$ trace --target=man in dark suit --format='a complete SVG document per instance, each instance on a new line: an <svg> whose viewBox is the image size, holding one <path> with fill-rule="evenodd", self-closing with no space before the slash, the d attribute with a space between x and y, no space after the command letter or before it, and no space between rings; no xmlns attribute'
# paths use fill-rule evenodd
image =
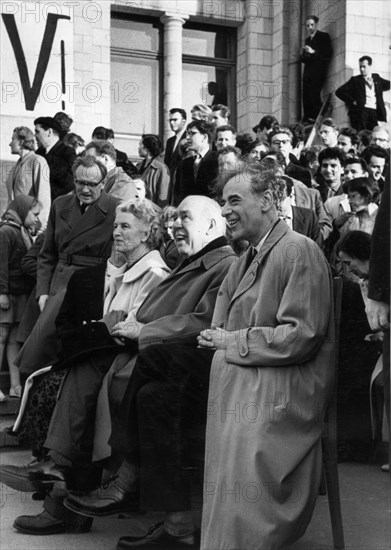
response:
<svg viewBox="0 0 391 550"><path fill-rule="evenodd" d="M285 174L304 183L307 187L311 187L311 175L309 171L301 166L291 161L291 154L293 150L292 143L293 139L293 135L291 131L288 127L276 127L273 131L269 133L268 137L270 145L270 150L276 152L281 152L284 156L286 163Z"/></svg>
<svg viewBox="0 0 391 550"><path fill-rule="evenodd" d="M383 91L390 90L390 81L382 78L376 73L372 73L372 58L368 56L363 56L359 60L360 75L351 77L350 80L336 90L335 95L347 105L351 126L358 131L365 129L371 130L378 125L378 121L386 121L386 112L383 97Z"/></svg>
<svg viewBox="0 0 391 550"><path fill-rule="evenodd" d="M115 148L116 156L116 166L123 169L126 174L130 177L133 178L137 177L138 173L137 167L129 160L126 153ZM97 126L94 130L92 134L92 140L103 140L108 141L113 145L115 136L113 130L102 126Z"/></svg>
<svg viewBox="0 0 391 550"><path fill-rule="evenodd" d="M172 203L172 188L174 184L176 171L183 156L183 151L180 146L181 141L185 136L185 130L187 117L186 110L179 108L172 108L169 112L169 122L171 130L174 132L174 136L169 138L166 143L164 162L169 169L170 173L170 183L169 202Z"/></svg>
<svg viewBox="0 0 391 550"><path fill-rule="evenodd" d="M208 122L201 120L194 120L187 127L187 135L188 149L194 153L194 156L183 159L177 171L177 176L174 189L174 205L178 205L187 195L202 195L211 196L211 188L218 174L218 152L210 150L211 143L214 133L214 127Z"/></svg>
<svg viewBox="0 0 391 550"><path fill-rule="evenodd" d="M181 152L179 146L179 144L185 131L187 115L185 110L180 108L172 108L169 112L169 123L171 129L175 134L167 140L164 159L164 163L169 167L171 175L174 172L181 158Z"/></svg>
<svg viewBox="0 0 391 550"><path fill-rule="evenodd" d="M280 203L278 207L279 218L283 220L287 224L289 228L299 233L308 237L321 246L323 240L318 219L315 213L312 209L298 206L292 203L292 193L294 182L288 177L284 176L283 178L285 182L286 190L286 196Z"/></svg>
<svg viewBox="0 0 391 550"><path fill-rule="evenodd" d="M305 41L305 46L301 49L300 58L305 65L303 75L303 120L314 123L322 105L321 96L321 92L327 73L328 66L333 52L329 34L317 30L319 20L317 16L309 16L306 20L306 25L309 35Z"/></svg>
<svg viewBox="0 0 391 550"><path fill-rule="evenodd" d="M51 198L52 202L58 197L74 190L74 183L72 171L72 165L76 158L76 154L74 149L62 143L60 136L62 132L61 124L51 117L39 117L34 121L35 129L35 136L39 146L35 153L45 158L49 166L50 172L50 178Z"/></svg>

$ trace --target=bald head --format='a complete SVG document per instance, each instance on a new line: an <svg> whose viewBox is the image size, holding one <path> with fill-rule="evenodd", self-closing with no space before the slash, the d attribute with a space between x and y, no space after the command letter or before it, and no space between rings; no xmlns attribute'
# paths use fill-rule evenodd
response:
<svg viewBox="0 0 391 550"><path fill-rule="evenodd" d="M225 235L225 221L221 214L221 208L218 203L206 196L188 196L181 202L177 209L177 218L174 223L173 228L174 237L176 245L180 254L188 257L198 253L208 244L217 238Z"/></svg>

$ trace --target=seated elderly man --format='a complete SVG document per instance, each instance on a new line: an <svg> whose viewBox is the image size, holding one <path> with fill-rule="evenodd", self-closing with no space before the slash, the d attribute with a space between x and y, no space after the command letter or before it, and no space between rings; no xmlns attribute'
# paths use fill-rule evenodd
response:
<svg viewBox="0 0 391 550"><path fill-rule="evenodd" d="M187 346L193 350L196 346L198 332L210 323L219 286L235 257L224 236L225 226L220 207L216 202L206 197L198 196L190 196L183 201L178 210L178 217L174 224L174 238L183 261L166 280L151 292L137 312L137 327L142 327L139 342L152 339L158 342L166 341ZM95 416L90 414L78 418L77 431L73 423L69 403L74 401L77 392L78 410L87 410L83 399L92 400L91 387L97 387L105 374L104 369L89 368L85 363L82 369L71 369L62 388L61 397L57 405L45 445L57 459L61 456L65 458L65 463L80 467L88 464L92 457L91 439L85 436L94 429ZM105 515L129 508L129 501L122 502L127 495L121 489L123 479L119 475L117 483L108 484L107 491L99 494L97 509L91 515ZM41 472L33 472L38 487L62 478L61 470L48 469L46 465ZM130 337L135 342L135 323L125 323L111 334L127 341ZM51 508L52 521L57 523L58 532L64 532L64 523L61 527L64 510ZM33 517L26 520L39 535L39 519L35 530ZM83 383L89 386L88 395L79 390ZM128 361L132 360L134 351L128 353Z"/></svg>

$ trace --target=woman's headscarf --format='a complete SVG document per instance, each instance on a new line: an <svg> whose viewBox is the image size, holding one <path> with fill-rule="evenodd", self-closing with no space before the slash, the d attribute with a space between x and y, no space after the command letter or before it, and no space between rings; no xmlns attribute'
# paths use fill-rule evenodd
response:
<svg viewBox="0 0 391 550"><path fill-rule="evenodd" d="M19 227L21 231L23 239L28 249L31 247L32 241L31 236L28 230L24 225L25 220L30 210L37 201L35 197L21 194L16 197L9 205L5 213L3 214L2 219L3 223L17 227Z"/></svg>

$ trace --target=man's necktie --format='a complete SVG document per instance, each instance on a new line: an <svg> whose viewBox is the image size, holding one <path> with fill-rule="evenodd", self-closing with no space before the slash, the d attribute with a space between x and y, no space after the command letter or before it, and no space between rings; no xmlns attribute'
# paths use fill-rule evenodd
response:
<svg viewBox="0 0 391 550"><path fill-rule="evenodd" d="M246 261L245 268L245 272L246 272L252 263L252 262L257 254L257 249L253 247L250 247L249 251L247 253L248 255Z"/></svg>
<svg viewBox="0 0 391 550"><path fill-rule="evenodd" d="M195 180L197 177L198 171L200 163L202 159L201 155L197 154L194 160L193 171Z"/></svg>

